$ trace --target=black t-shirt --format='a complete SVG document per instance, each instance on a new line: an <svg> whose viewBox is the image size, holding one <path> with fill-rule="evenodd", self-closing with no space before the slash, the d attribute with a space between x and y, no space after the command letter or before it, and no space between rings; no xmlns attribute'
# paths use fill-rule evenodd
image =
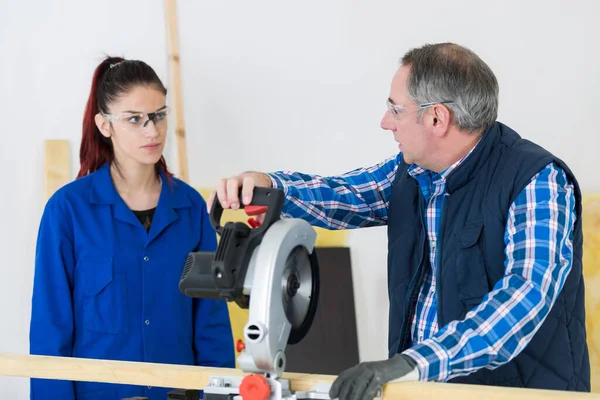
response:
<svg viewBox="0 0 600 400"><path fill-rule="evenodd" d="M148 232L149 232L151 225L156 209L156 207L151 209L145 210L135 210L133 211L136 216L140 221L146 230Z"/></svg>

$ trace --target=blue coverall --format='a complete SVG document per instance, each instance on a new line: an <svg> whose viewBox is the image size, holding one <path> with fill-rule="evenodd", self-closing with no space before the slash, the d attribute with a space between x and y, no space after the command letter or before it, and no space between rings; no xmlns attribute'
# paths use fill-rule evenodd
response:
<svg viewBox="0 0 600 400"><path fill-rule="evenodd" d="M104 165L101 169L66 185L57 191L47 203L40 223L35 260L35 270L30 331L30 354L206 366L235 367L234 345L227 306L224 301L208 299L192 299L179 292L178 285L188 252L201 250L215 251L216 235L209 221L205 202L199 193L187 184L174 178L170 185L162 172L162 188L152 224L148 233L118 194L112 182L108 165ZM169 389L119 384L31 379L31 400L116 400L136 396L145 396L152 400L166 400Z"/></svg>

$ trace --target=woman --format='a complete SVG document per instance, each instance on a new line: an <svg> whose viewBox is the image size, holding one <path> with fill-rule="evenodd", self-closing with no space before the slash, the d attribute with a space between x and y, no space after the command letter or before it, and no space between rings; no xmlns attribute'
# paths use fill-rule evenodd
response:
<svg viewBox="0 0 600 400"><path fill-rule="evenodd" d="M37 243L30 336L31 354L176 364L235 367L233 340L227 307L224 301L189 298L179 291L178 284L188 253L201 250L212 251L216 248L216 235L209 221L205 202L197 191L171 175L162 154L167 132L166 89L151 67L141 62L108 57L96 69L84 117L80 157L81 168L76 180L57 191L48 202L41 221ZM31 399L90 400L107 400L141 396L159 400L166 400L169 389L98 383L31 379Z"/></svg>

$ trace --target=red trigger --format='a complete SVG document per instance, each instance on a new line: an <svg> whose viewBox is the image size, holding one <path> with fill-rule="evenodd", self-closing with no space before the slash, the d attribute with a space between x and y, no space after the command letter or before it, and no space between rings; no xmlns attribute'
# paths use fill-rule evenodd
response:
<svg viewBox="0 0 600 400"><path fill-rule="evenodd" d="M250 206L245 206L244 209L245 211L248 216L253 216L263 214L267 212L267 206L258 206L248 205Z"/></svg>
<svg viewBox="0 0 600 400"><path fill-rule="evenodd" d="M249 218L247 221L252 229L254 229L260 226L261 224L257 220L253 218Z"/></svg>

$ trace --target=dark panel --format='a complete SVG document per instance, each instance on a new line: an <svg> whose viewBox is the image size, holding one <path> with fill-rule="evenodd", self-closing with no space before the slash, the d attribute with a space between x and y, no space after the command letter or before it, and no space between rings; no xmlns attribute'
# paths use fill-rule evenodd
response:
<svg viewBox="0 0 600 400"><path fill-rule="evenodd" d="M317 248L317 254L320 270L320 297L318 309L311 329L300 343L286 346L287 367L285 372L294 372L337 375L342 371L357 364L359 360L354 298L350 253L348 247L340 247L326 248Z"/></svg>

